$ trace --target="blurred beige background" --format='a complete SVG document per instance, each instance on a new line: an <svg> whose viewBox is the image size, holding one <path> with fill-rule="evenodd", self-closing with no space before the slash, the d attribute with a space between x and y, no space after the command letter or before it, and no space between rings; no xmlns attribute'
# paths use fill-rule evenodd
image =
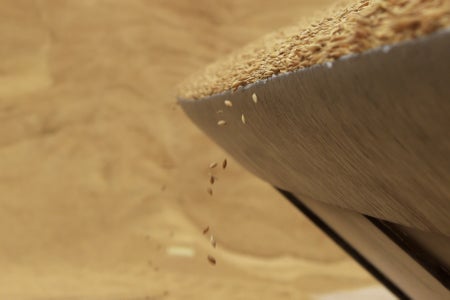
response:
<svg viewBox="0 0 450 300"><path fill-rule="evenodd" d="M175 104L174 85L209 62L277 27L293 23L323 8L332 1L279 0L275 1L238 0L219 1L157 0L146 1L96 0L64 1L0 0L0 299L310 299L344 291L379 286L373 279L270 187L241 168L230 157L228 170L218 172L213 197L207 195L209 162L222 159L227 155L195 128ZM213 250L202 231L206 224L210 226L219 246ZM217 258L217 266L211 266L205 258L210 253Z"/></svg>

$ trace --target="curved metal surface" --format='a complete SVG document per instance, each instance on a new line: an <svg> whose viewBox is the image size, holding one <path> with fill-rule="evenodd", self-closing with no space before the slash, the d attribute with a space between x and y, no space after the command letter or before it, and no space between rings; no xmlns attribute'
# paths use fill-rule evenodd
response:
<svg viewBox="0 0 450 300"><path fill-rule="evenodd" d="M237 90L195 101L179 100L186 113L203 131L253 173L275 186L291 192L299 197L323 202L378 218L424 230L439 232L450 237L450 30L445 30L427 37L339 59L331 64L320 65L275 77ZM224 106L225 98L234 102L232 107ZM226 120L226 126L217 126L218 120ZM259 97L256 105L252 100L253 92ZM247 124L240 121L243 113Z"/></svg>

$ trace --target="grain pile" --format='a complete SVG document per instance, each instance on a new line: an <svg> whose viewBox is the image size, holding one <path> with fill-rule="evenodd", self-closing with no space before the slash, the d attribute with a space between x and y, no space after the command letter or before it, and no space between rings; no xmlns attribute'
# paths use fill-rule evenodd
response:
<svg viewBox="0 0 450 300"><path fill-rule="evenodd" d="M280 74L308 67L317 64L330 62L347 54L360 53L370 49L412 39L432 33L450 25L450 0L360 0L347 5L343 5L336 7L324 17L316 20L307 25L301 24L289 27L268 35L221 60L208 66L205 70L193 75L180 85L178 93L179 97L185 99L197 99L230 90L235 90L242 86Z"/></svg>

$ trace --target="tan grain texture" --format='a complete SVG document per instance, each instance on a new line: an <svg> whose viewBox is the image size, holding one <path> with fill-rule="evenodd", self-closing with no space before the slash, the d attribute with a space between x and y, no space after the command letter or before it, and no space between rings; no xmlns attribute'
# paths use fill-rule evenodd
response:
<svg viewBox="0 0 450 300"><path fill-rule="evenodd" d="M178 94L181 99L196 99L231 90L274 76L311 66L317 64L329 62L346 55L363 52L367 50L408 40L429 34L443 28L450 26L450 0L360 0L358 1L345 1L346 5L335 6L326 13L308 23L304 21L298 24L274 32L236 51L230 55L219 60L191 76L180 85Z"/></svg>
<svg viewBox="0 0 450 300"><path fill-rule="evenodd" d="M113 0L83 1L52 1L2 0L0 14L0 199L0 299L190 299L303 299L330 292L374 285L375 281L288 204L273 189L247 173L232 160L215 185L213 199L206 192L209 162L223 157L224 153L201 133L174 104L174 85L200 67L266 32L293 22L330 2L294 1L218 1L213 7L210 1L125 1ZM209 225L221 246L214 250L201 231ZM206 259L209 253L219 262L213 268Z"/></svg>

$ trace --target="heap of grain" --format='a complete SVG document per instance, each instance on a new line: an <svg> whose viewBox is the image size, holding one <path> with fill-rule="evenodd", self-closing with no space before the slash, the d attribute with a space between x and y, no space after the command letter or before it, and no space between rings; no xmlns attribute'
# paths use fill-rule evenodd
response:
<svg viewBox="0 0 450 300"><path fill-rule="evenodd" d="M342 5L335 7L323 17L309 23L304 23L286 28L268 35L213 64L189 78L179 87L178 96L184 99L197 99L230 90L234 90L242 86L280 74L308 67L317 64L330 62L340 57L354 53L360 53L367 50L423 36L450 26L450 0L360 0L348 5ZM225 121L219 121L221 125L226 125ZM252 99L257 102L257 96Z"/></svg>

